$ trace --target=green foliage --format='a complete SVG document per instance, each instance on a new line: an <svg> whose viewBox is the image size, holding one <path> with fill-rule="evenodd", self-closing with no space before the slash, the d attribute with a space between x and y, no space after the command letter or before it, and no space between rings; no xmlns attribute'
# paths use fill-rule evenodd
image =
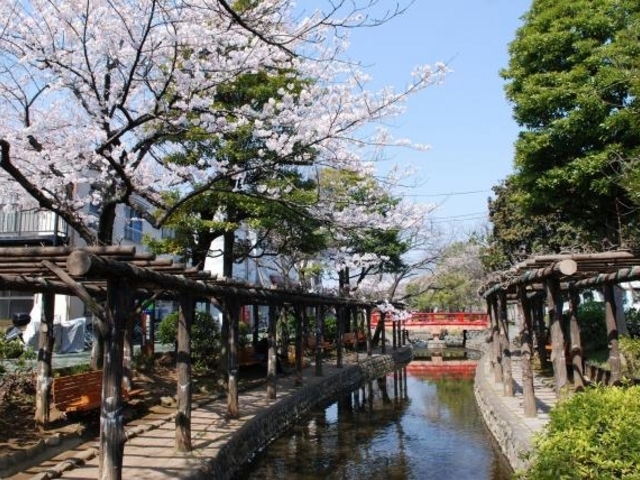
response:
<svg viewBox="0 0 640 480"><path fill-rule="evenodd" d="M9 341L5 340L4 336L0 336L0 360L5 359L16 359L20 357L25 351L23 343L17 339Z"/></svg>
<svg viewBox="0 0 640 480"><path fill-rule="evenodd" d="M534 454L531 466L527 471L519 473L519 478L535 480L577 479L640 479L640 387L623 388L619 387L598 387L572 396L558 404L550 413L550 420L543 431L534 437Z"/></svg>
<svg viewBox="0 0 640 480"><path fill-rule="evenodd" d="M640 337L640 310L633 308L625 312L625 318L630 337Z"/></svg>
<svg viewBox="0 0 640 480"><path fill-rule="evenodd" d="M217 323L210 314L203 312L196 312L191 333L191 349L192 363L194 370L201 371L214 371L217 365L220 348L220 334L219 327ZM159 325L157 334L159 342L167 344L177 344L177 334L178 312L173 312L165 317Z"/></svg>
<svg viewBox="0 0 640 480"><path fill-rule="evenodd" d="M516 173L511 177L513 189L508 192L500 210L506 211L510 202L517 213L512 222L518 237L528 249L531 242L526 242L526 230L533 229L537 240L549 251L558 251L558 246L601 249L603 245L632 246L637 243L639 215L637 190L638 182L630 178L639 171L635 165L640 151L640 118L637 114L640 98L639 66L640 3L629 0L535 0L510 46L509 66L501 72L506 82L506 94L513 105L515 119L523 129L516 143ZM498 234L507 236L509 232L504 230ZM564 226L564 231L558 231L556 226Z"/></svg>
<svg viewBox="0 0 640 480"><path fill-rule="evenodd" d="M580 328L581 341L586 352L594 351L608 348L608 342L606 325L605 320L605 306L603 302L590 301L580 304L577 315Z"/></svg>
<svg viewBox="0 0 640 480"><path fill-rule="evenodd" d="M565 249L582 249L588 242L588 235L577 226L570 223L567 213L561 210L550 212L532 212L528 207L528 192L516 175L511 175L500 184L493 187L495 198L488 201L489 216L493 226L493 230L487 246L482 250L482 261L486 271L505 270L535 254L549 252L559 252Z"/></svg>
<svg viewBox="0 0 640 480"><path fill-rule="evenodd" d="M182 202L165 225L173 230L175 236L161 240L145 239L150 249L156 253L168 253L177 254L196 265L203 265L213 240L237 230L244 224L249 224L261 240L260 249L274 248L278 253L282 250L318 251L324 244L324 237L318 234L318 223L311 220L307 210L315 201L315 182L305 178L298 167L309 165L313 159L314 149L293 145L291 154L277 156L264 146L264 140L254 135L255 124L249 123L234 130L232 134L212 137L200 128L198 118L194 117L192 123L176 138L166 138L182 146L169 155L168 160L179 165L197 165L204 169L210 164L223 163L231 170L242 172L242 188L237 188L238 177L231 175L222 175L209 185L199 186L202 193L187 200L181 199L178 192L166 193L166 200L170 203ZM260 110L262 106L290 94L294 102L308 80L298 77L291 71L264 71L237 76L231 83L219 85L213 98L216 110L225 114L229 123L237 122L236 109L248 105ZM245 258L257 246L235 240L234 244L224 245L225 267ZM279 192L275 201L271 190ZM282 128L265 124L263 128ZM223 275L233 275L228 270Z"/></svg>
<svg viewBox="0 0 640 480"><path fill-rule="evenodd" d="M240 321L238 325L238 342L239 346L244 346L251 343L251 333L249 324L242 321Z"/></svg>
<svg viewBox="0 0 640 480"><path fill-rule="evenodd" d="M337 337L337 318L333 316L329 316L324 319L324 339L327 341L335 341Z"/></svg>
<svg viewBox="0 0 640 480"><path fill-rule="evenodd" d="M631 338L627 336L621 336L619 339L619 344L620 352L624 359L623 365L624 369L623 374L631 378L640 378L640 338Z"/></svg>

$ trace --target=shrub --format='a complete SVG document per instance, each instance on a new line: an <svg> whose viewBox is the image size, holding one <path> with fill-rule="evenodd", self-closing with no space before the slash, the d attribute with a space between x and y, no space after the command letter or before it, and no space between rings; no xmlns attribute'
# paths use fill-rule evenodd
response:
<svg viewBox="0 0 640 480"><path fill-rule="evenodd" d="M621 336L619 339L619 344L620 352L624 359L624 374L630 377L640 377L640 338L632 338L625 336Z"/></svg>
<svg viewBox="0 0 640 480"><path fill-rule="evenodd" d="M550 420L543 430L534 437L534 451L530 468L525 472L519 472L518 478L539 480L552 479L606 479L619 478L638 479L640 464L640 387L598 387L574 395L557 405L550 413Z"/></svg>
<svg viewBox="0 0 640 480"><path fill-rule="evenodd" d="M218 357L220 349L220 333L218 324L211 315L205 312L196 312L191 334L191 353L193 369L201 371L214 371L218 362ZM175 312L168 315L159 323L157 335L160 342L167 344L177 344L177 331L178 313Z"/></svg>
<svg viewBox="0 0 640 480"><path fill-rule="evenodd" d="M586 352L591 352L608 348L608 343L605 319L605 306L603 302L596 302L592 301L581 304L578 309L578 319L580 327L581 342Z"/></svg>
<svg viewBox="0 0 640 480"><path fill-rule="evenodd" d="M635 338L636 337L640 338L640 310L633 308L625 312L625 318L627 326L628 331L630 336Z"/></svg>
<svg viewBox="0 0 640 480"><path fill-rule="evenodd" d="M24 350L24 346L18 339L9 341L4 340L4 338L0 338L0 359L14 359L19 358L22 354Z"/></svg>

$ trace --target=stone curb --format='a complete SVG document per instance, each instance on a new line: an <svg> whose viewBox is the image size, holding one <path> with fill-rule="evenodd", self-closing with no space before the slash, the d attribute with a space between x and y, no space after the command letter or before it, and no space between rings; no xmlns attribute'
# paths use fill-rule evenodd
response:
<svg viewBox="0 0 640 480"><path fill-rule="evenodd" d="M41 439L35 444L12 454L4 456L0 459L0 475L6 475L8 471L10 475L14 475L17 467L28 458L36 456L50 448L57 447L62 443L72 439L77 438L80 442L80 437L75 433L55 433L45 439Z"/></svg>

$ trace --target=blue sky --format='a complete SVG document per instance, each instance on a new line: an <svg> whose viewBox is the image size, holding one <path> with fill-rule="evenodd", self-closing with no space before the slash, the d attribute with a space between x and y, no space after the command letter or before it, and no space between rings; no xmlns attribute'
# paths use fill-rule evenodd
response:
<svg viewBox="0 0 640 480"><path fill-rule="evenodd" d="M407 82L411 71L417 64L446 62L453 71L441 86L430 87L408 101L407 112L391 128L395 137L408 137L417 142L431 145L431 151L422 152L400 149L387 151L388 163L411 164L419 168L419 186L406 193L416 201L439 204L434 216L438 224L461 235L486 220L486 198L492 194L491 187L511 173L513 166L513 148L519 129L512 117L512 109L504 95L504 83L498 72L508 64L508 43L514 39L516 29L521 25L521 16L531 7L531 0L415 0L406 13L379 27L354 31L351 37L350 57L368 66L367 71L374 77L373 90L386 85L404 86Z"/></svg>

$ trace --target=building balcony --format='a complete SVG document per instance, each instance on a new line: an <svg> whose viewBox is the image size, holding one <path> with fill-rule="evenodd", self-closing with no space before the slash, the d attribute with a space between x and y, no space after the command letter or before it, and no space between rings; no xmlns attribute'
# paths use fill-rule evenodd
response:
<svg viewBox="0 0 640 480"><path fill-rule="evenodd" d="M46 245L67 245L69 238L68 225L55 213L47 211L31 211L0 212L0 246Z"/></svg>

